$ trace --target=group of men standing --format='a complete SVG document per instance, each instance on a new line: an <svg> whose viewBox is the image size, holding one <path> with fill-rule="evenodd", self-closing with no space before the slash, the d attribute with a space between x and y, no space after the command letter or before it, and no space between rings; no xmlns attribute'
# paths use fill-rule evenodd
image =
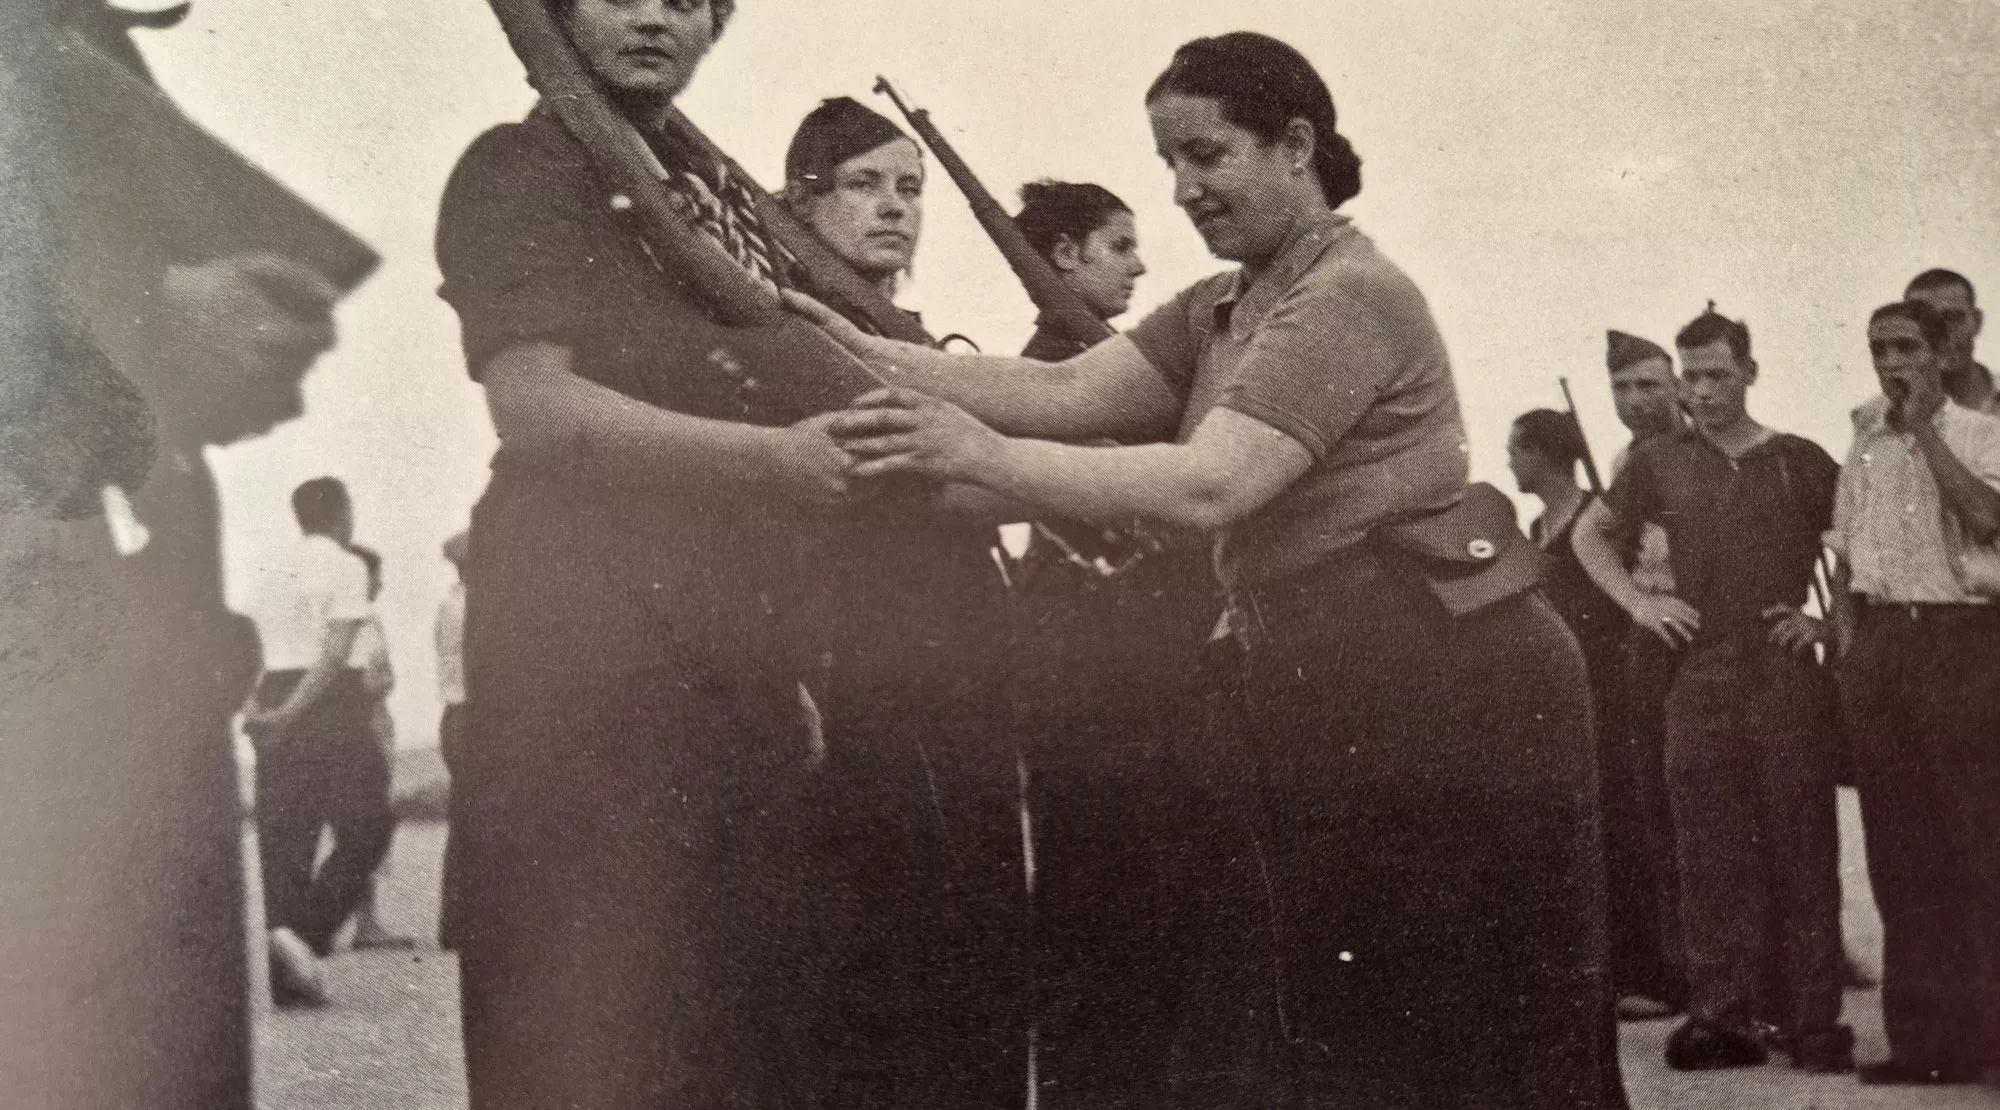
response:
<svg viewBox="0 0 2000 1110"><path fill-rule="evenodd" d="M1535 531L1551 558L1550 591L1584 642L1600 692L1600 755L1610 876L1614 971L1627 1018L1688 1012L1666 1047L1669 1066L1689 1071L1761 1064L1775 1047L1808 1072L1853 1070L1853 1033L1839 1021L1844 977L1834 784L1848 780L1860 789L1871 880L1885 925L1884 1009L1892 1056L1859 1067L1864 1084L1923 1084L1992 1080L2000 1055L2000 744L2000 581L2000 395L1972 349L1982 321L1970 281L1948 270L1928 270L1870 318L1867 340L1882 392L1854 411L1854 440L1843 468L1811 441L1765 427L1749 415L1745 396L1759 374L1746 326L1708 309L1676 335L1681 371L1662 347L1613 331L1607 357L1618 414L1635 435L1601 497L1583 496L1571 475L1584 450L1570 423L1523 416L1509 442L1516 476L1549 507Z"/></svg>

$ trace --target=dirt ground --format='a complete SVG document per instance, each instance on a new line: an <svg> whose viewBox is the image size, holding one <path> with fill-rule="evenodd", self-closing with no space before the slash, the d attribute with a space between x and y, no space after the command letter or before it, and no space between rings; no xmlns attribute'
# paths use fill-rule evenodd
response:
<svg viewBox="0 0 2000 1110"><path fill-rule="evenodd" d="M426 939L416 951L343 953L328 961L327 972L335 1003L324 1011L274 1013L258 981L256 1050L259 1105L265 1110L462 1110L466 1101L458 1039L456 962L428 944L434 936L444 825L426 819L401 826L382 888L384 917L393 928ZM1966 1087L1928 1089L1862 1088L1850 1077L1808 1077L1781 1065L1703 1075L1669 1072L1662 1063L1662 1048L1673 1021L1623 1025L1620 1052L1634 1110L2000 1110L2000 1090ZM1854 799L1843 791L1841 818L1847 930L1851 945L1874 967L1880 967L1880 932L1862 868L1860 825ZM1885 1054L1876 992L1850 992L1845 1016L1857 1029L1862 1060ZM260 932L253 932L253 951L261 952ZM254 838L246 836L246 851L254 851Z"/></svg>

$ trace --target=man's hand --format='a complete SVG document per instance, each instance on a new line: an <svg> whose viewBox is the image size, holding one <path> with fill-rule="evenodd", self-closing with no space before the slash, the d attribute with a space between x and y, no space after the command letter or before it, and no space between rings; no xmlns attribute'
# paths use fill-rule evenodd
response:
<svg viewBox="0 0 2000 1110"><path fill-rule="evenodd" d="M192 410L180 418L204 426L214 421L202 418L227 411L214 437L220 442L245 434L256 434L299 413L299 382L314 360L336 342L332 310L339 291L312 269L277 255L253 254L167 268L160 284L159 339L182 391L178 407Z"/></svg>
<svg viewBox="0 0 2000 1110"><path fill-rule="evenodd" d="M1681 648L1692 642L1701 624L1699 611L1676 597L1660 595L1641 595L1628 611L1634 623L1660 639L1671 648Z"/></svg>
<svg viewBox="0 0 2000 1110"><path fill-rule="evenodd" d="M278 255L254 253L185 266L170 266L161 282L161 294L177 314L173 322L182 341L203 347L212 357L282 363L300 370L320 353L332 347L335 337L331 312L339 291L316 271Z"/></svg>
<svg viewBox="0 0 2000 1110"><path fill-rule="evenodd" d="M1898 432L1908 432L1927 425L1942 407L1947 399L1939 377L1934 373L1911 372L1895 374L1890 382L1885 384L1885 392L1891 403L1885 421Z"/></svg>
<svg viewBox="0 0 2000 1110"><path fill-rule="evenodd" d="M1810 616L1793 607L1779 605L1767 608L1760 614L1763 619L1774 622L1768 632L1768 641L1781 647L1794 657L1809 658L1815 647L1828 641L1828 627L1826 623Z"/></svg>

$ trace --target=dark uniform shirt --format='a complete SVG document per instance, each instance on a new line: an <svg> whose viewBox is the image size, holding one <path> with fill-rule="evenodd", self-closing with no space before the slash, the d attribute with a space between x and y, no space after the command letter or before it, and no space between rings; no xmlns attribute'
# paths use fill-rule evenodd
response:
<svg viewBox="0 0 2000 1110"><path fill-rule="evenodd" d="M1021 353L1021 357L1044 362L1060 362L1088 350L1091 344L1081 342L1066 334L1045 319L1037 319L1035 332Z"/></svg>
<svg viewBox="0 0 2000 1110"><path fill-rule="evenodd" d="M1697 642L1713 642L1768 625L1761 614L1772 605L1801 605L1821 546L1820 536L1830 525L1839 466L1821 447L1798 436L1778 432L1733 459L1692 428L1641 443L1604 497L1606 504L1624 526L1655 522L1666 530L1678 594L1702 615Z"/></svg>
<svg viewBox="0 0 2000 1110"><path fill-rule="evenodd" d="M436 245L444 298L458 311L469 371L479 379L494 356L514 344L545 340L572 352L571 373L648 404L697 417L777 425L799 416L771 399L747 400L730 368L791 356L797 338L774 329L728 328L712 319L684 286L657 265L635 222L581 148L545 106L538 106L523 122L493 128L474 142L451 175L441 206ZM608 653L621 628L631 634L634 653L654 652L658 628L708 651L727 641L768 656L771 644L752 627L785 606L797 576L797 522L784 507L759 505L698 488L640 493L580 480L582 459L523 457L503 441L492 465L500 479L567 486L574 496L556 499L567 515L565 543L576 544L595 534L587 562L544 568L548 575L593 574L632 591L632 621L603 628ZM701 195L722 192L723 183L659 146L680 190Z"/></svg>

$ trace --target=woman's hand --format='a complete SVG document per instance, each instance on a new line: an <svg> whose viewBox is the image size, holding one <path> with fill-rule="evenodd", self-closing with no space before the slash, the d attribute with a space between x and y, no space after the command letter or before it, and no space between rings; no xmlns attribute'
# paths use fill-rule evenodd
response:
<svg viewBox="0 0 2000 1110"><path fill-rule="evenodd" d="M1006 439L954 405L908 389L888 388L863 395L845 412L837 414L830 431L840 447L860 460L849 471L851 478L862 479L895 474L915 474L941 481L978 484L995 469L996 458Z"/></svg>
<svg viewBox="0 0 2000 1110"><path fill-rule="evenodd" d="M831 430L845 413L835 412L811 417L775 432L769 476L774 487L782 494L797 502L819 505L837 504L848 499L854 459L835 438Z"/></svg>

